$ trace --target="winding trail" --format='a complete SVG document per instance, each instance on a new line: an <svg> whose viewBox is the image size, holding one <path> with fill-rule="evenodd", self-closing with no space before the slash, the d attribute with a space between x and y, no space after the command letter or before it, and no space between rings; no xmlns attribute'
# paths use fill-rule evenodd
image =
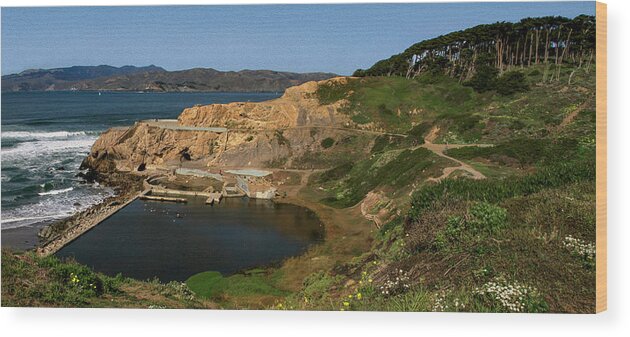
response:
<svg viewBox="0 0 630 337"><path fill-rule="evenodd" d="M476 147L490 147L494 145L492 144L434 144L433 142L437 137L439 131L439 127L434 127L425 138L425 143L415 148L425 148L444 158L448 159L455 162L460 165L443 168L442 176L436 177L431 177L427 179L429 181L438 182L446 178L456 171L461 170L470 174L472 179L484 179L487 177L468 164L447 155L443 152L449 149L475 146Z"/></svg>

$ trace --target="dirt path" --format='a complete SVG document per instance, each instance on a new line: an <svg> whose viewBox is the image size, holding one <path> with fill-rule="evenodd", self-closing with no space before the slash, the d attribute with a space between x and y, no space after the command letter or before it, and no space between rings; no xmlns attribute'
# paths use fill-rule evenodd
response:
<svg viewBox="0 0 630 337"><path fill-rule="evenodd" d="M432 128L427 135L426 137L425 135L425 142L428 143L433 143L434 141L437 137L439 133L440 129L438 126L433 126Z"/></svg>
<svg viewBox="0 0 630 337"><path fill-rule="evenodd" d="M553 128L552 132L555 133L559 132L564 129L567 125L571 123L586 106L587 102L584 102L579 106L564 117L560 124L554 128Z"/></svg>
<svg viewBox="0 0 630 337"><path fill-rule="evenodd" d="M464 171L471 175L471 179L484 179L487 177L468 164L447 155L443 152L449 149L467 147L475 146L476 147L487 147L494 146L491 144L435 144L431 142L436 139L440 128L434 127L425 138L425 144L421 145L415 148L423 147L442 157L455 162L460 165L443 168L442 176L436 177L431 177L426 180L431 181L438 182L446 178L455 171L460 170Z"/></svg>
<svg viewBox="0 0 630 337"><path fill-rule="evenodd" d="M289 169L274 169L274 171L283 172L292 172L300 174L300 183L297 185L284 185L280 186L278 192L281 193L286 193L286 196L290 198L296 198L302 189L307 186L310 177L313 173L326 171L326 169L307 170Z"/></svg>

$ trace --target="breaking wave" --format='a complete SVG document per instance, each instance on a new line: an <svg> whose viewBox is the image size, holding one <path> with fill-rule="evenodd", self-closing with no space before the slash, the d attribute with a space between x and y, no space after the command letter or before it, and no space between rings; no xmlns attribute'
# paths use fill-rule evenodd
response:
<svg viewBox="0 0 630 337"><path fill-rule="evenodd" d="M68 187L70 188L55 190L48 191L46 192L41 192L37 194L41 196L50 195L54 195L64 193L66 193L73 190L75 188L71 187Z"/></svg>
<svg viewBox="0 0 630 337"><path fill-rule="evenodd" d="M40 140L53 139L68 138L73 137L91 135L89 134L95 135L95 132L77 131L58 131L44 132L38 131L34 132L26 131L7 131L2 133L2 139L32 140Z"/></svg>

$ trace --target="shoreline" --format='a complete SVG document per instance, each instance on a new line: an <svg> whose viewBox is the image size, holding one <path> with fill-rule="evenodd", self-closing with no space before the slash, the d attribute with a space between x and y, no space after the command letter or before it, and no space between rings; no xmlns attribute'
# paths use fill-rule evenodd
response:
<svg viewBox="0 0 630 337"><path fill-rule="evenodd" d="M336 209L319 203L311 197L307 187L308 180L312 172L302 174L300 183L296 185L286 185L279 188L278 193L286 192L285 196L271 199L274 203L287 204L303 207L314 213L323 226L324 234L323 241L310 245L298 255L292 256L272 264L267 264L254 267L272 270L281 270L290 275L283 282L282 289L289 291L295 291L299 289L304 278L318 270L330 267L339 259L352 258L357 250L366 251L371 244L370 234L373 229L373 223L362 217L357 207L352 207L348 209ZM35 253L41 256L50 256L91 230L103 221L118 212L147 191L146 186L139 188L142 184L132 187L131 182L139 182L138 177L146 178L146 174L140 175L129 172L111 172L103 174L101 181L114 189L119 188L124 191L119 195L106 199L84 211L58 223L64 225L76 223L76 225L65 229L34 249ZM236 273L245 273L247 269Z"/></svg>
<svg viewBox="0 0 630 337"><path fill-rule="evenodd" d="M137 193L129 192L121 195L106 199L102 202L91 207L86 210L75 215L82 222L65 230L55 236L44 243L35 248L35 252L41 256L48 256L55 253L93 228L125 207L147 191L146 190Z"/></svg>
<svg viewBox="0 0 630 337"><path fill-rule="evenodd" d="M1 244L3 248L18 252L23 252L36 249L40 243L38 233L41 229L50 224L50 222L42 222L38 223L23 226L1 229Z"/></svg>

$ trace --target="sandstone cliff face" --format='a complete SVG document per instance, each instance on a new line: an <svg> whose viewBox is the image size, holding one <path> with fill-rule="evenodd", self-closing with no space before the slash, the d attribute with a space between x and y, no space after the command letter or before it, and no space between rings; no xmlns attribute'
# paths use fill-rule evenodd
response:
<svg viewBox="0 0 630 337"><path fill-rule="evenodd" d="M178 119L181 125L204 127L212 126L242 129L272 129L311 126L342 126L350 122L348 117L338 113L338 109L345 103L341 101L330 105L320 105L315 94L319 84L331 81L339 82L346 81L346 78L336 78L318 82L308 82L298 86L287 88L283 96L277 99L264 102L254 103L237 102L226 104L216 104L192 107L184 110Z"/></svg>
<svg viewBox="0 0 630 337"><path fill-rule="evenodd" d="M200 131L185 131L165 129L149 126L145 124L139 123L124 132L114 129L109 130L102 134L92 147L91 154L83 163L87 166L100 171L104 171L113 168L109 166L101 167L103 161L113 162L117 171L132 171L137 169L140 164L157 165L163 164L169 161L180 161L181 153L185 151L192 157L200 158L209 154L219 138L218 134Z"/></svg>
<svg viewBox="0 0 630 337"><path fill-rule="evenodd" d="M274 100L257 103L242 103L216 104L185 109L178 119L178 123L183 126L204 127L227 127L230 132L220 133L201 131L177 130L150 125L139 122L127 130L116 128L103 133L92 147L91 155L84 161L84 166L105 172L113 170L124 171L134 171L143 163L147 165L178 166L183 152L199 165L216 166L236 166L267 167L271 165L290 167L292 159L302 156L306 153L320 151L322 140L326 138L338 138L347 132L335 129L346 126L350 122L347 116L338 112L343 102L327 105L320 105L315 95L318 85L323 82L310 82L287 89L283 96ZM345 81L345 78L336 78L327 81Z"/></svg>

